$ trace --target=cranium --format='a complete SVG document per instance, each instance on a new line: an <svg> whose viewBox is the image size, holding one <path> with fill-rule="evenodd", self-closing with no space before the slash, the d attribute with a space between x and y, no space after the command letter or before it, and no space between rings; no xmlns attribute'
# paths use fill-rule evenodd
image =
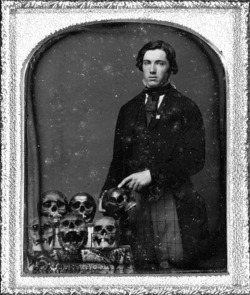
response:
<svg viewBox="0 0 250 295"><path fill-rule="evenodd" d="M57 272L57 269L59 265L58 262L53 261L52 259L42 253L40 253L35 259L35 264L32 271L34 273L41 273L48 274Z"/></svg>
<svg viewBox="0 0 250 295"><path fill-rule="evenodd" d="M105 215L114 217L116 219L120 218L123 214L131 209L136 206L136 204L135 200L130 191L122 188L113 188L104 193L102 201L102 207L105 211Z"/></svg>
<svg viewBox="0 0 250 295"><path fill-rule="evenodd" d="M49 251L53 250L53 248L55 240L55 232L53 226L53 225L48 217L44 217L39 218L37 217L31 220L28 226L28 234L30 242L32 247L32 251L41 251L46 250L44 251Z"/></svg>
<svg viewBox="0 0 250 295"><path fill-rule="evenodd" d="M43 193L41 197L41 200L39 204L39 211L41 215L49 217L53 222L54 223L58 223L58 222L61 218L67 212L68 204L66 196L62 193L58 191L48 191L44 193Z"/></svg>
<svg viewBox="0 0 250 295"><path fill-rule="evenodd" d="M82 215L86 222L87 223L89 223L93 221L95 215L96 209L96 205L95 201L93 197L87 193L79 193L75 195L74 195L70 201L69 206L71 212L77 213Z"/></svg>
<svg viewBox="0 0 250 295"><path fill-rule="evenodd" d="M87 241L88 235L86 224L84 219L82 215L74 213L67 213L67 214L63 216L59 223L59 229L58 234L59 242L62 248L67 251L72 252L78 251L84 247Z"/></svg>
<svg viewBox="0 0 250 295"><path fill-rule="evenodd" d="M93 246L98 249L110 248L114 248L117 246L118 234L118 227L116 222L114 218L106 216L105 216L95 221L94 228L92 239L93 241Z"/></svg>
<svg viewBox="0 0 250 295"><path fill-rule="evenodd" d="M36 266L39 273L50 273L51 260L46 256L43 254L41 254L37 257Z"/></svg>

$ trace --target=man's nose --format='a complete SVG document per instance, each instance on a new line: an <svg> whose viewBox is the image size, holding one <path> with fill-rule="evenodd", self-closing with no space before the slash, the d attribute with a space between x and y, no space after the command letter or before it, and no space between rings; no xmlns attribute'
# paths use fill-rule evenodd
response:
<svg viewBox="0 0 250 295"><path fill-rule="evenodd" d="M150 73L155 73L156 71L155 65L153 62L150 66Z"/></svg>

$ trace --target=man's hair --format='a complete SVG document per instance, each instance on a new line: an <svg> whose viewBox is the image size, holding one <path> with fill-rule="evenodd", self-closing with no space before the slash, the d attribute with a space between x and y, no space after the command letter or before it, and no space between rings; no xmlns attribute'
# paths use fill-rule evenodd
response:
<svg viewBox="0 0 250 295"><path fill-rule="evenodd" d="M169 72L174 75L178 72L178 68L175 58L176 60L176 54L174 48L169 44L165 42L160 40L155 40L157 41L151 41L146 44L142 47L138 53L136 60L136 67L141 71L143 71L143 58L146 52L149 50L161 49L162 50L166 53L166 57L169 63L170 69L169 67Z"/></svg>

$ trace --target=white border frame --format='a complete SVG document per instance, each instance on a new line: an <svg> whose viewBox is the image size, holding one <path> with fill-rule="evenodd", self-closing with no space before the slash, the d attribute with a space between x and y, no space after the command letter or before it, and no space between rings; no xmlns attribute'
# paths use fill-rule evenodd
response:
<svg viewBox="0 0 250 295"><path fill-rule="evenodd" d="M74 293L79 294L88 293L95 294L101 290L104 294L124 294L125 290L130 294L158 293L171 294L180 293L189 294L250 294L249 244L248 181L247 145L248 117L248 44L247 35L249 2L190 2L142 2L105 2L79 1L71 2L49 1L10 1L4 0L2 8L2 70L2 165L2 208L1 280L2 294L65 294ZM213 46L221 57L226 68L228 85L227 106L227 199L228 273L220 274L201 274L143 275L101 276L97 275L75 276L38 276L23 274L22 269L23 265L24 187L24 73L30 59L38 46L57 32L71 26L98 21L111 21L113 20L140 20L161 21L172 24L196 33Z"/></svg>

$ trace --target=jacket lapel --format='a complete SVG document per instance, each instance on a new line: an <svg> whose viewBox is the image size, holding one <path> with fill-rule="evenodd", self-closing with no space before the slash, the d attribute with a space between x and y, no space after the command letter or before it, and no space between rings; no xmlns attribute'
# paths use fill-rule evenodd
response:
<svg viewBox="0 0 250 295"><path fill-rule="evenodd" d="M136 98L134 101L134 102L128 110L128 117L130 122L131 123L126 126L127 133L129 134L133 133L135 125L139 119L141 112L144 111L144 102L145 100L144 93L140 93ZM145 119L146 121L146 118Z"/></svg>
<svg viewBox="0 0 250 295"><path fill-rule="evenodd" d="M152 118L152 119L148 127L149 132L150 131L154 129L158 124L161 119L162 121L162 116L164 115L164 111L166 108L173 89L172 85L169 83L167 88L166 89L165 95L161 104L157 112L157 113L156 117ZM141 92L137 97L135 101L135 105L133 105L133 109L131 111L131 115L130 117L133 123L135 124L137 121L139 115L143 107L143 112L145 115L145 125L146 123L146 114L144 110L145 103L145 99L144 92Z"/></svg>

